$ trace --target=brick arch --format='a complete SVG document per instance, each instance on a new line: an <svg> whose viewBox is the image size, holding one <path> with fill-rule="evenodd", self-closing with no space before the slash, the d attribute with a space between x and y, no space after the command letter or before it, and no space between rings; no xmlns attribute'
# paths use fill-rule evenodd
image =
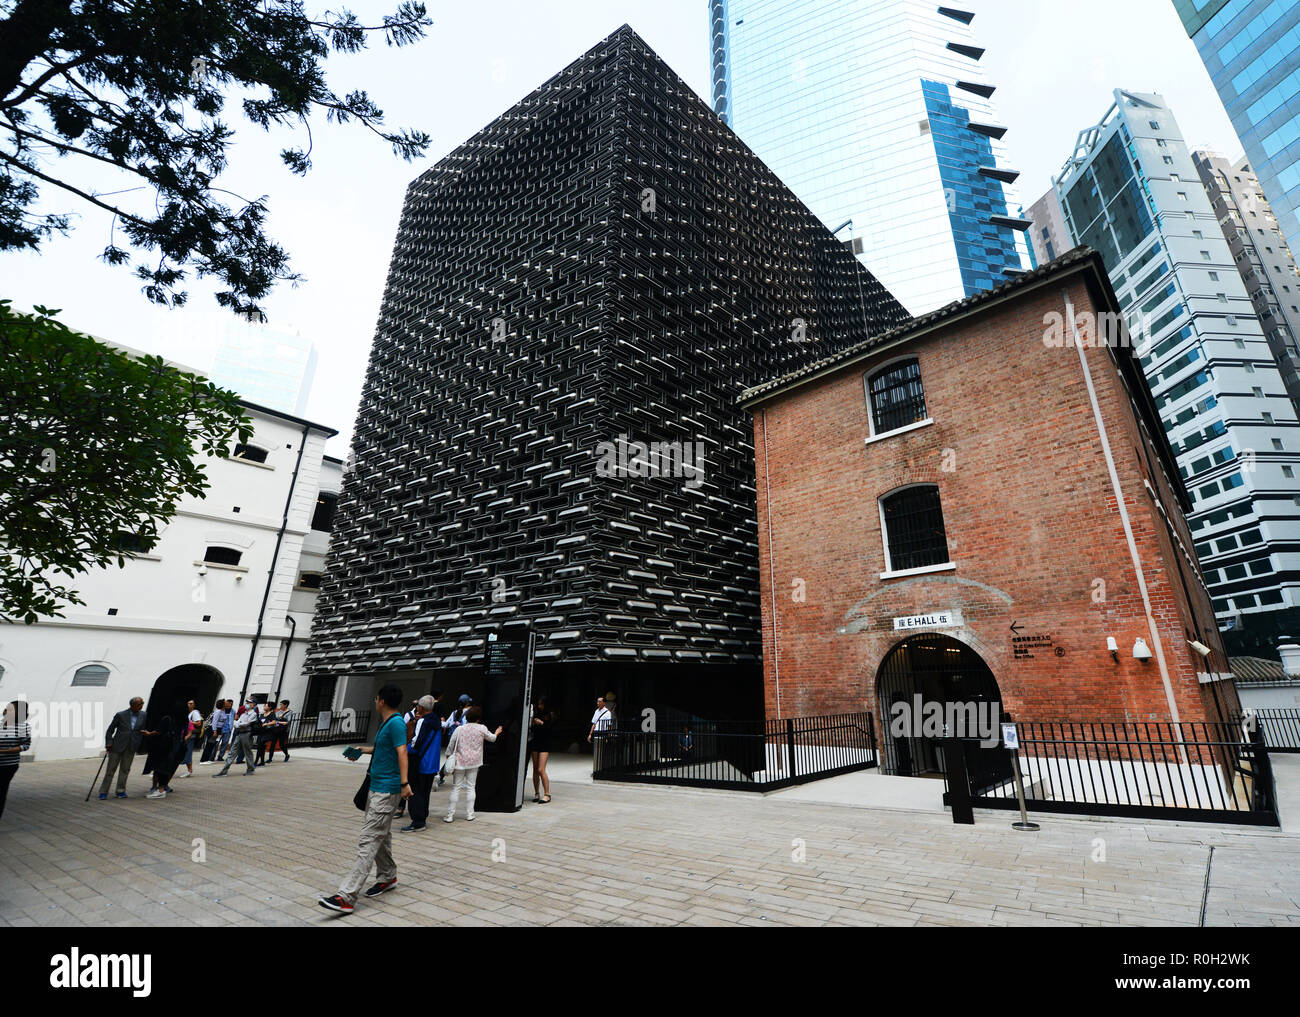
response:
<svg viewBox="0 0 1300 1017"><path fill-rule="evenodd" d="M953 635L922 631L899 640L882 657L875 676L874 691L882 729L883 771L895 775L920 776L941 771L941 760L932 739L918 735L910 722L920 723L930 703L937 704L947 717L950 705L963 707L963 717L996 726L1001 714L1001 691L991 668L975 647ZM902 724L910 733L900 736L894 725Z"/></svg>

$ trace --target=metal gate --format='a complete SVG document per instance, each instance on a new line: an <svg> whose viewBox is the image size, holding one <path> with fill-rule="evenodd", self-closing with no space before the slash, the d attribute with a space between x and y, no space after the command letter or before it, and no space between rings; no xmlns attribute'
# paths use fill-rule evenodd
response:
<svg viewBox="0 0 1300 1017"><path fill-rule="evenodd" d="M920 708L932 703L941 705L946 718L950 713L946 705L986 704L985 712L991 711L996 723L1000 714L1000 693L994 676L979 654L964 644L950 637L934 634L910 636L892 648L880 665L876 685L883 737L883 773L902 776L940 775L944 772L941 739L955 733L945 728L934 737L921 734L908 722L906 733L895 733L896 724L918 717ZM998 773L978 774L979 782L1001 780L1000 765Z"/></svg>

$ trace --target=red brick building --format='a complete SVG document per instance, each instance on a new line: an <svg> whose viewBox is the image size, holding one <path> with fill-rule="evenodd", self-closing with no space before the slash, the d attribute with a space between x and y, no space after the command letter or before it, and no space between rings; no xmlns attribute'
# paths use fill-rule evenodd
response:
<svg viewBox="0 0 1300 1017"><path fill-rule="evenodd" d="M812 367L747 391L741 402L754 416L767 715L782 717L871 710L878 719L900 700L998 701L1019 721L1219 721L1240 710L1184 514L1190 506L1150 392L1128 342L1114 333L1119 307L1099 256L1082 248L1006 285L926 315Z"/></svg>

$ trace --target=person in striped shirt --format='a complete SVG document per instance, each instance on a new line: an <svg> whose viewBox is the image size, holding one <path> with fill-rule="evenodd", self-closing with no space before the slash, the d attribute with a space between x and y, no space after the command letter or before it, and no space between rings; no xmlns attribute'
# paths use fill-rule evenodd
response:
<svg viewBox="0 0 1300 1017"><path fill-rule="evenodd" d="M30 749L31 743L30 726L24 721L18 721L20 705L16 700L7 706L0 721L0 816L3 815L9 785L18 770L21 753Z"/></svg>

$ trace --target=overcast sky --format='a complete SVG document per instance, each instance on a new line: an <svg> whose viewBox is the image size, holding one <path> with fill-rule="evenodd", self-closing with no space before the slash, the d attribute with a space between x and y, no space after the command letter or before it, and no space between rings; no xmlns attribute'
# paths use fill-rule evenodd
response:
<svg viewBox="0 0 1300 1017"><path fill-rule="evenodd" d="M227 108L237 135L221 185L244 196L268 195L271 234L287 248L305 280L297 287L281 286L265 304L274 324L312 338L321 355L307 417L340 430L327 451L346 454L405 188L409 181L624 22L630 24L701 96L708 96L707 0L433 0L427 4L435 23L427 40L396 51L379 44L363 55L331 57L326 72L337 93L363 86L385 112L388 124L421 128L434 138L426 161L404 164L363 127L314 124L313 170L303 179L287 173L276 154L291 141L243 122L234 103ZM1047 190L1081 130L1100 120L1116 87L1163 93L1192 147L1212 147L1235 159L1242 149L1196 51L1167 0L967 0L998 104L1026 207ZM128 269L106 267L96 259L108 240L109 218L46 187L43 194L47 210L77 211L72 234L50 240L41 253L0 254L0 295L25 308L38 303L64 309L61 318L72 327L203 368L211 362L211 337L222 320L209 284L192 283L187 308L159 311L146 301ZM79 169L75 178L102 192L132 185L106 168ZM365 19L396 4L359 0L350 5Z"/></svg>

